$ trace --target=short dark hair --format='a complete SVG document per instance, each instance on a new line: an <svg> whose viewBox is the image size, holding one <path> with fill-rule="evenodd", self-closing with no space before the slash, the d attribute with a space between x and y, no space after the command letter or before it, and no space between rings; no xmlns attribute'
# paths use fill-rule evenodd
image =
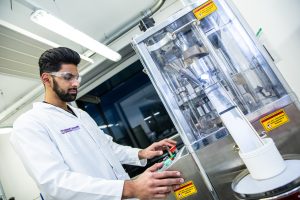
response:
<svg viewBox="0 0 300 200"><path fill-rule="evenodd" d="M39 61L40 77L43 73L48 72L56 72L60 70L62 64L73 64L77 66L80 62L80 57L78 53L66 47L57 47L59 48L55 48L47 50L40 56Z"/></svg>

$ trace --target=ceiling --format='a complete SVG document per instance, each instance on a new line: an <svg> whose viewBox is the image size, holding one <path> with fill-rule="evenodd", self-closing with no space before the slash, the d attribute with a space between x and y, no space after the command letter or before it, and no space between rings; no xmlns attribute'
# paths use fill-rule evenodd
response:
<svg viewBox="0 0 300 200"><path fill-rule="evenodd" d="M36 9L40 8L49 12L79 30L99 41L104 43L108 41L114 33L131 23L134 19L141 18L146 11L158 2L158 0L150 0L146 1L134 0L129 0L125 1L115 0L106 1L102 0L87 0L83 1L63 0L0 0L0 113L12 105L35 88L40 85L38 73L38 58L46 49L53 48L51 45L38 41L20 33L4 24L9 24L13 27L19 28L46 39L60 46L66 46L75 50L79 53L92 58L97 64L97 60L104 59L101 56L92 54L85 48L36 24L30 20L31 13ZM93 64L83 59L80 64L80 70L88 67Z"/></svg>
<svg viewBox="0 0 300 200"><path fill-rule="evenodd" d="M39 71L37 61L40 55L46 50L53 47L46 44L39 42L19 33L8 28L0 25L0 74L11 75L20 77L24 78L39 79ZM89 62L82 60L80 67L86 66Z"/></svg>

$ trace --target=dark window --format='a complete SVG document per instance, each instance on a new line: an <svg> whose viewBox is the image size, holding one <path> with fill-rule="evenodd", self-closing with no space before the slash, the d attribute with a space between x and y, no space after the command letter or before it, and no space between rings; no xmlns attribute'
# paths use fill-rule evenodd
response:
<svg viewBox="0 0 300 200"><path fill-rule="evenodd" d="M111 135L117 143L134 147L143 148L147 147L152 143L171 136L177 133L175 128L147 75L142 71L143 67L139 60L126 68L88 93L83 98L79 98L77 101L78 106L89 113L96 122L99 127L107 134ZM131 177L136 175L144 170L137 167L124 166ZM92 99L101 98L99 103L88 100ZM149 162L150 166L159 160L155 159Z"/></svg>

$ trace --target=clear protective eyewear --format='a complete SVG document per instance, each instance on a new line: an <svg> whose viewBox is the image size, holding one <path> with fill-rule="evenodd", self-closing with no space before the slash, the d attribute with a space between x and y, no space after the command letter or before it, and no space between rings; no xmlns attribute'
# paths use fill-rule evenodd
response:
<svg viewBox="0 0 300 200"><path fill-rule="evenodd" d="M79 83L81 82L82 78L81 76L77 75L73 75L72 73L68 72L53 72L49 73L49 74L54 76L63 78L66 81L70 82L77 81Z"/></svg>

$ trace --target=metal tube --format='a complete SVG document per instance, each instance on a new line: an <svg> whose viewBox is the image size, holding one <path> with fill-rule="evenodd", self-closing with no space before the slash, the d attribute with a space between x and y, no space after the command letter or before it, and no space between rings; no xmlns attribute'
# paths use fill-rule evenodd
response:
<svg viewBox="0 0 300 200"><path fill-rule="evenodd" d="M118 31L109 37L109 38L102 42L103 44L108 45L115 41L118 38L122 35L129 31L131 29L138 25L141 18L148 17L152 16L154 14L162 7L166 0L158 0L154 5L147 9L145 10L150 12L144 12L144 16L140 17L139 16L134 18L131 22L122 28L118 29Z"/></svg>

